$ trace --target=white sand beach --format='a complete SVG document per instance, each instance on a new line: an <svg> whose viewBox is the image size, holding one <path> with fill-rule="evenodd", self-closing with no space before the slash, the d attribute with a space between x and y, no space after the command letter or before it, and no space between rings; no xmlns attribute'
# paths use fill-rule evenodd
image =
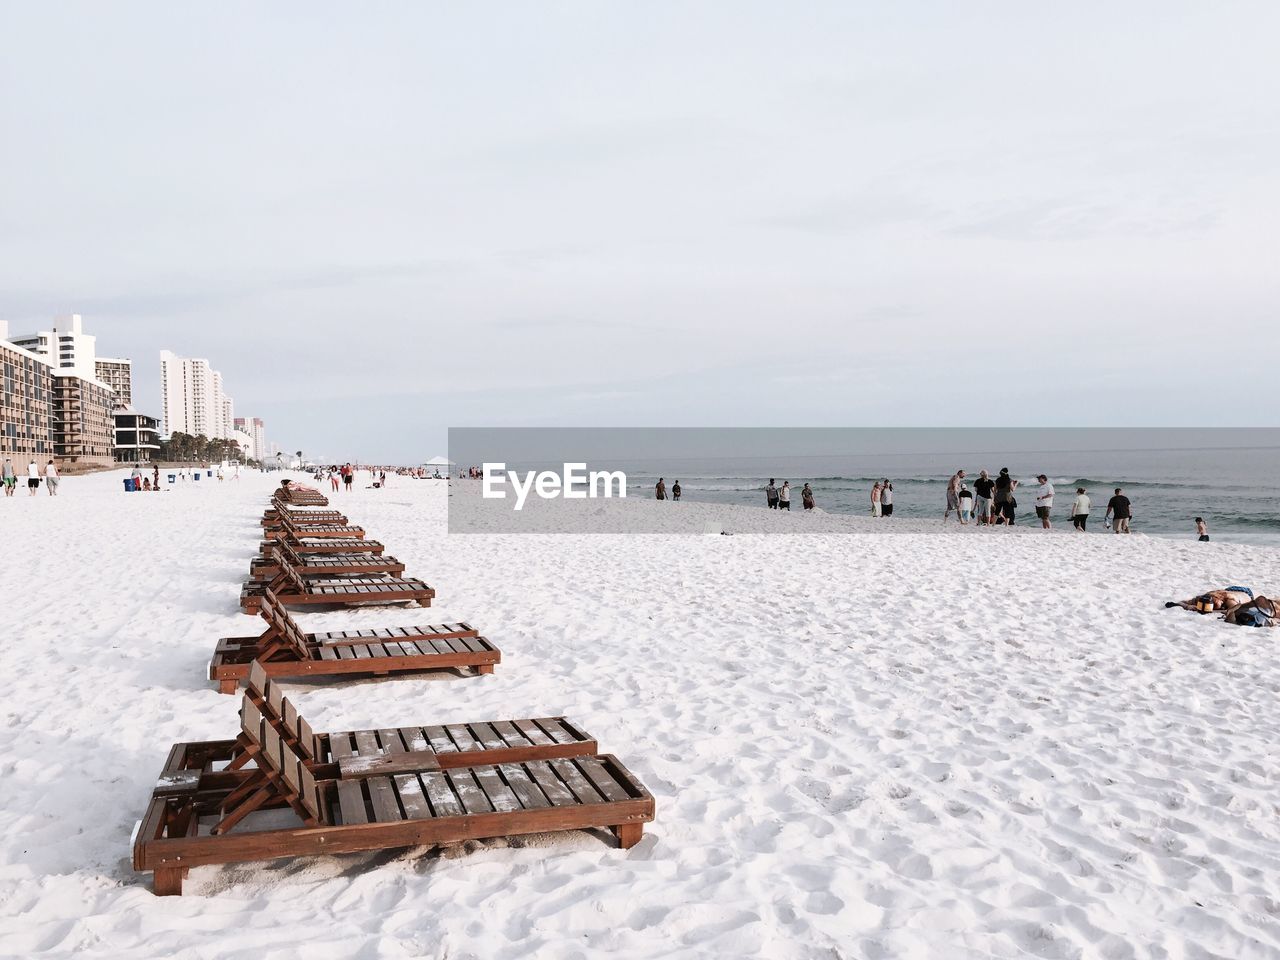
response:
<svg viewBox="0 0 1280 960"><path fill-rule="evenodd" d="M217 638L261 632L237 605L274 477L253 474L126 496L111 473L64 480L59 496L0 501L3 739L0 769L0 955L19 957L346 958L453 957L1067 958L1233 960L1280 957L1280 666L1276 632L1230 626L1162 605L1227 583L1280 593L1280 549L1035 530L954 530L894 520L896 536L848 535L871 521L826 515L768 518L814 531L812 536L445 536L446 483L393 478L389 488L333 495L332 503L438 591L430 610L383 607L295 615L307 631L469 620L503 651L494 675L287 683L287 692L318 731L566 714L621 759L655 795L658 815L638 846L622 851L605 832L543 835L462 845L192 869L182 897L157 898L130 865L130 836L173 742L233 737L240 697L220 696L205 674ZM608 510L667 510L692 532L733 528L746 508L626 501Z"/></svg>

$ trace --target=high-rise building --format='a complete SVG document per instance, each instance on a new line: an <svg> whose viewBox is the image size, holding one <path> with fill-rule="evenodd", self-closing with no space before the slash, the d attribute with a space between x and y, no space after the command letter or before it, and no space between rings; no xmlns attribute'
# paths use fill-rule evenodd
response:
<svg viewBox="0 0 1280 960"><path fill-rule="evenodd" d="M239 418L234 418L233 425L236 431L248 436L251 445L246 449L247 455L260 462L268 455L265 439L265 430L262 418Z"/></svg>
<svg viewBox="0 0 1280 960"><path fill-rule="evenodd" d="M89 380L95 380L97 376L96 363L96 337L84 333L82 317L77 313L55 318L52 330L16 336L9 338L15 344L43 357L55 373L74 375Z"/></svg>
<svg viewBox="0 0 1280 960"><path fill-rule="evenodd" d="M131 360L127 358L107 358L97 357L95 363L95 379L106 384L112 389L114 406L124 408L132 405L132 391Z"/></svg>
<svg viewBox="0 0 1280 960"><path fill-rule="evenodd" d="M21 473L21 460L39 457L44 460L53 453L50 429L54 396L51 368L43 357L9 342L7 322L0 321L0 457L13 460L15 468Z"/></svg>
<svg viewBox="0 0 1280 960"><path fill-rule="evenodd" d="M230 438L232 424L227 418L232 411L229 400L224 393L221 373L212 369L205 358L181 358L166 350L160 353L163 430L169 435L180 432L192 435L204 435L207 439Z"/></svg>
<svg viewBox="0 0 1280 960"><path fill-rule="evenodd" d="M55 372L53 378L54 397L53 414L50 431L54 454L63 465L75 469L109 466L113 459L114 431L112 392L108 386L94 379Z"/></svg>

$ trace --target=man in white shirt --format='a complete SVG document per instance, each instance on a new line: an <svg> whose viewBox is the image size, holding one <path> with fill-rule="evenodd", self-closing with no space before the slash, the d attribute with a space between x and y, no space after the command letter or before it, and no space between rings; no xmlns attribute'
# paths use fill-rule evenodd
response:
<svg viewBox="0 0 1280 960"><path fill-rule="evenodd" d="M40 468L34 460L31 460L27 470L27 478L29 496L33 497L36 496L40 480Z"/></svg>
<svg viewBox="0 0 1280 960"><path fill-rule="evenodd" d="M1043 529L1051 529L1050 513L1053 504L1054 490L1046 475L1042 474L1038 476L1039 484L1036 495L1036 514L1041 520Z"/></svg>

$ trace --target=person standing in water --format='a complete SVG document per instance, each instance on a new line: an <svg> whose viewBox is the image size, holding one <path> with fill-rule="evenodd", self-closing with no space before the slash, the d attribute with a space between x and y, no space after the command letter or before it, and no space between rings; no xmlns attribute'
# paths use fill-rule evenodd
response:
<svg viewBox="0 0 1280 960"><path fill-rule="evenodd" d="M676 480L673 485L672 490L672 501L680 501L682 490L679 480Z"/></svg>
<svg viewBox="0 0 1280 960"><path fill-rule="evenodd" d="M893 510L893 488L891 482L884 478L881 482L881 488L880 501L881 509L880 516L884 517L888 517L892 516Z"/></svg>
<svg viewBox="0 0 1280 960"><path fill-rule="evenodd" d="M880 517L882 514L882 486L878 480L873 485L870 496L871 502L871 517Z"/></svg>
<svg viewBox="0 0 1280 960"><path fill-rule="evenodd" d="M1054 487L1045 474L1040 474L1037 478L1039 482L1035 503L1037 516L1041 520L1043 529L1051 529L1051 512L1054 496Z"/></svg>
<svg viewBox="0 0 1280 960"><path fill-rule="evenodd" d="M976 520L978 524L984 525L992 523L992 501L995 483L990 479L987 471L983 469L975 483L976 500L975 504Z"/></svg>
<svg viewBox="0 0 1280 960"><path fill-rule="evenodd" d="M973 496L966 484L962 483L959 493L959 505L960 507L959 518L962 525L967 525L969 519L973 513Z"/></svg>
<svg viewBox="0 0 1280 960"><path fill-rule="evenodd" d="M778 508L789 511L790 505L790 498L791 492L788 480L784 480L782 487L778 490Z"/></svg>
<svg viewBox="0 0 1280 960"><path fill-rule="evenodd" d="M957 513L957 518L963 522L963 518L960 513L960 501L959 497L965 475L965 470L958 470L949 480L946 490L946 508L944 514L944 525L953 510Z"/></svg>
<svg viewBox="0 0 1280 960"><path fill-rule="evenodd" d="M1071 509L1071 519L1075 530L1079 532L1086 532L1088 514L1091 507L1091 501L1084 487L1078 487Z"/></svg>
<svg viewBox="0 0 1280 960"><path fill-rule="evenodd" d="M1122 533L1126 534L1130 533L1131 504L1128 498L1124 496L1122 488L1115 488L1115 494L1108 503L1106 518L1110 519L1114 526L1114 532L1118 534Z"/></svg>
<svg viewBox="0 0 1280 960"><path fill-rule="evenodd" d="M815 505L813 491L807 481L802 488L802 501L803 509L807 511L813 509Z"/></svg>
<svg viewBox="0 0 1280 960"><path fill-rule="evenodd" d="M1208 534L1207 525L1206 521L1201 517L1196 517L1195 521L1198 538L1198 542L1209 542L1210 538Z"/></svg>
<svg viewBox="0 0 1280 960"><path fill-rule="evenodd" d="M765 492L766 492L767 504L769 509L778 509L779 493L775 485L775 479L771 478Z"/></svg>
<svg viewBox="0 0 1280 960"><path fill-rule="evenodd" d="M666 500L666 488L664 478L660 477L655 487L655 496L657 500L662 501Z"/></svg>
<svg viewBox="0 0 1280 960"><path fill-rule="evenodd" d="M994 489L996 522L1007 525L1014 525L1016 518L1016 502L1013 493L1017 486L1017 481L1012 479L1008 467L1003 467L1000 471L995 481Z"/></svg>

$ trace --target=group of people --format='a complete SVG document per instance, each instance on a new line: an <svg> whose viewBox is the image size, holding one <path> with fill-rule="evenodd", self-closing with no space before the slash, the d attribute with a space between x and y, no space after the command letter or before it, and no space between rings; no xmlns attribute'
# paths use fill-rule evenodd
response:
<svg viewBox="0 0 1280 960"><path fill-rule="evenodd" d="M49 459L43 470L33 458L29 463L25 475L29 496L36 496L40 483L44 482L49 496L56 496L60 477L57 467L53 459ZM0 469L0 481L3 485L5 497L15 497L18 480L18 475L10 458L5 458L3 465Z"/></svg>
<svg viewBox="0 0 1280 960"><path fill-rule="evenodd" d="M974 490L968 488L965 470L957 470L949 480L946 491L946 504L943 521L945 525L953 511L961 524L967 524L971 518L979 525L1015 525L1018 502L1015 496L1021 482L1011 477L1008 467L1003 467L994 479L984 469L974 483ZM1118 534L1129 534L1133 506L1121 487L1117 487L1108 502L1103 524ZM1035 513L1044 529L1051 529L1055 490L1047 475L1039 473L1034 494ZM1085 487L1078 487L1068 515L1076 532L1085 532L1093 503ZM1204 540L1208 540L1206 527L1201 533ZM1197 525L1203 525L1203 518L1197 518Z"/></svg>
<svg viewBox="0 0 1280 960"><path fill-rule="evenodd" d="M767 505L769 509L790 510L791 496L791 488L788 480L784 480L781 487L777 487L775 478L771 478L765 489ZM802 509L807 510L815 509L815 499L810 484L805 482L801 490Z"/></svg>
<svg viewBox="0 0 1280 960"><path fill-rule="evenodd" d="M340 466L336 465L329 467L326 473L331 485L331 490L335 492L339 490L340 484L347 493L351 491L355 473L355 468L348 462ZM316 479L320 480L321 476L318 470Z"/></svg>
<svg viewBox="0 0 1280 960"><path fill-rule="evenodd" d="M655 498L658 500L664 500L668 499L668 493L664 478L660 477L655 487ZM670 492L670 499L674 501L680 501L682 490L679 480L676 480L672 486Z"/></svg>

